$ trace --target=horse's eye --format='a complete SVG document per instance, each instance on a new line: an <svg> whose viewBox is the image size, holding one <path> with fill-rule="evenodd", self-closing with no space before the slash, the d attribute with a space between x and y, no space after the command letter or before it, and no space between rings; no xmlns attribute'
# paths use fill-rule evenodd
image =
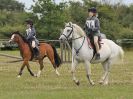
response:
<svg viewBox="0 0 133 99"><path fill-rule="evenodd" d="M70 30L67 30L67 32L70 32Z"/></svg>

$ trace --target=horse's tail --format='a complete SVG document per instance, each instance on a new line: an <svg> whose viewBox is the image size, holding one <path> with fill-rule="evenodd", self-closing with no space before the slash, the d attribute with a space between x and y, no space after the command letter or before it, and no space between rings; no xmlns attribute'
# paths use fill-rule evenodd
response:
<svg viewBox="0 0 133 99"><path fill-rule="evenodd" d="M122 48L120 46L119 49L119 56L123 63L124 53L124 52Z"/></svg>
<svg viewBox="0 0 133 99"><path fill-rule="evenodd" d="M53 47L54 55L55 64L58 68L60 66L62 62L59 55L58 54L56 49L51 43L52 49Z"/></svg>

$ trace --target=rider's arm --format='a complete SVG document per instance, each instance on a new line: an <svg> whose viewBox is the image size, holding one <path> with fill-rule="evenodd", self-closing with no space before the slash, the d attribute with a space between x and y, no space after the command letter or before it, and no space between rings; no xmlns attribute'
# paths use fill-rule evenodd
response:
<svg viewBox="0 0 133 99"><path fill-rule="evenodd" d="M96 19L95 20L95 28L92 28L92 31L95 31L93 32L98 31L100 30L100 23L98 18Z"/></svg>
<svg viewBox="0 0 133 99"><path fill-rule="evenodd" d="M28 40L34 38L35 34L35 30L33 29L28 29L27 31L28 33L26 34L28 34L26 39Z"/></svg>

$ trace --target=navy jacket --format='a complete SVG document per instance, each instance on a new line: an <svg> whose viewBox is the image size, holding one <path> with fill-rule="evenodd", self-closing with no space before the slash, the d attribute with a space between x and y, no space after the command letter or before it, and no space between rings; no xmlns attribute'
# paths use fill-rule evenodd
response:
<svg viewBox="0 0 133 99"><path fill-rule="evenodd" d="M27 29L26 32L26 39L30 42L34 40L36 43L37 44L39 44L39 42L36 37L36 31L34 27Z"/></svg>
<svg viewBox="0 0 133 99"><path fill-rule="evenodd" d="M26 38L29 42L29 40L34 40L36 36L36 32L34 27L27 29L26 32Z"/></svg>

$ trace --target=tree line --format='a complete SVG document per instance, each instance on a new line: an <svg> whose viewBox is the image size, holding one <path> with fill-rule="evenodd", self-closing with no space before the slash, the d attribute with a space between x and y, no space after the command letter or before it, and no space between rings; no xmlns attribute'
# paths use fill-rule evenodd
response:
<svg viewBox="0 0 133 99"><path fill-rule="evenodd" d="M43 39L58 39L62 30L64 27L65 23L70 21L77 24L83 28L85 24L86 19L88 16L88 8L92 7L96 7L98 11L98 16L100 20L101 30L102 33L105 33L108 38L113 40L126 38L127 39L132 39L133 37L133 5L128 6L120 3L112 4L109 3L104 1L104 2L95 2L91 0L84 0L76 1L62 2L58 4L54 2L56 1L54 0L39 0L31 7L32 11L27 13L24 9L25 5L14 0L0 0L0 38L9 38L10 33L14 31L19 31L24 34L25 34L26 25L25 24L25 20L28 19L32 19L34 23L36 29L38 38Z"/></svg>

